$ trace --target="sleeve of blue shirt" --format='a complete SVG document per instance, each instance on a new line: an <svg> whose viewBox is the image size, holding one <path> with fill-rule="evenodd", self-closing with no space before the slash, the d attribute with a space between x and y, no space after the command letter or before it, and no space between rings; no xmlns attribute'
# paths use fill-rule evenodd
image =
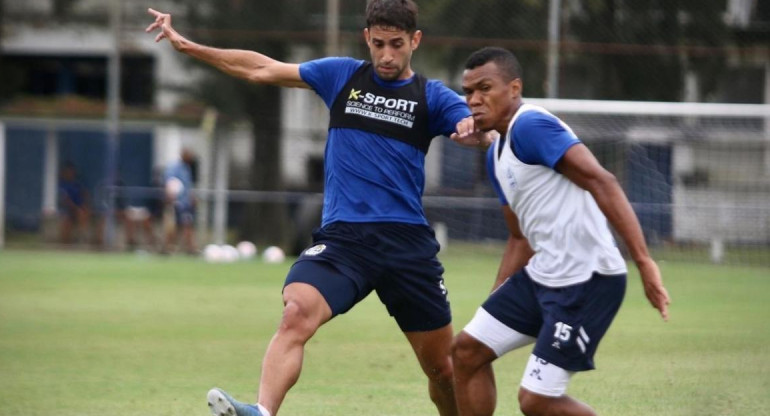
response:
<svg viewBox="0 0 770 416"><path fill-rule="evenodd" d="M514 153L518 159L527 164L548 166L553 169L570 147L581 141L553 115L536 111L527 111L519 116L515 123L511 134L514 139L509 141L513 147Z"/></svg>
<svg viewBox="0 0 770 416"><path fill-rule="evenodd" d="M329 109L333 105L334 101L341 90L348 81L352 75L365 61L344 57L329 57L305 62L299 65L300 76L304 82L308 84L323 100Z"/></svg>
<svg viewBox="0 0 770 416"><path fill-rule="evenodd" d="M470 111L464 99L459 95L447 87L441 82L437 80L428 80L426 87L426 97L428 105L429 115L429 129L432 135L443 135L448 136L455 132L457 123L461 120L471 115Z"/></svg>
<svg viewBox="0 0 770 416"><path fill-rule="evenodd" d="M495 155L495 146L494 144L487 149L486 160L486 166L488 175L491 183L497 195L501 205L508 205L507 200L503 192L495 173L494 161Z"/></svg>

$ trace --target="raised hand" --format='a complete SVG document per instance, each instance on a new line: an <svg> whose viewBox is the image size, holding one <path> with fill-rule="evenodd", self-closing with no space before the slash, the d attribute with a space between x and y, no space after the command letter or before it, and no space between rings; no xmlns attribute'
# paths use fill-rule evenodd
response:
<svg viewBox="0 0 770 416"><path fill-rule="evenodd" d="M159 42L164 38L168 39L174 48L178 50L185 39L173 29L171 25L171 15L157 11L149 7L148 13L154 17L155 21L147 27L145 31L149 33L160 27L160 33L155 37L155 41Z"/></svg>
<svg viewBox="0 0 770 416"><path fill-rule="evenodd" d="M467 117L456 124L456 132L451 135L450 139L461 145L471 147L478 147L484 149L488 148L499 135L496 131L483 132L475 129L475 124L472 117Z"/></svg>

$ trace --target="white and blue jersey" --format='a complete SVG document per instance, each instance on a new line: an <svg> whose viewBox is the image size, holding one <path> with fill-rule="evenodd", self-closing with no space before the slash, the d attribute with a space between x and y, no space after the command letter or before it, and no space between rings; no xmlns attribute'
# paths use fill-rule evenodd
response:
<svg viewBox="0 0 770 416"><path fill-rule="evenodd" d="M392 222L428 225L421 202L425 179L424 166L427 143L417 145L366 127L367 123L389 123L407 128L418 126L431 137L451 134L460 120L470 115L469 109L460 96L436 80L427 80L424 87L424 98L428 109L415 110L416 101L392 98L379 100L381 96L357 89L343 90L351 79L367 62L350 58L325 58L300 64L300 77L320 96L331 110L337 100L348 100L349 106L341 111L360 114L362 128L337 127L332 123L329 129L325 153L325 187L322 226L337 222ZM373 72L371 81L378 89L403 89L416 81L417 75L406 80L384 81Z"/></svg>
<svg viewBox="0 0 770 416"><path fill-rule="evenodd" d="M519 109L511 121L506 135L500 137L489 149L487 155L487 165L489 176L502 204L509 205L518 218L520 228L535 253L525 268L530 277L536 282L548 287L561 287L588 281L594 273L613 275L626 273L626 265L615 243L606 219L591 194L556 171L556 166L570 147L581 142L568 126L543 108L532 105L524 104Z"/></svg>

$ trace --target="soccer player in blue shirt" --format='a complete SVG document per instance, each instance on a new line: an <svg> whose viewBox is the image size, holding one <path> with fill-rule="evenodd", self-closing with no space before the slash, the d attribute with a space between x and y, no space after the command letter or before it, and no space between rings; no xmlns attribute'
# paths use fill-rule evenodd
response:
<svg viewBox="0 0 770 416"><path fill-rule="evenodd" d="M477 130L495 130L501 135L487 151L488 172L502 205L502 209L510 234L491 294L453 343L453 356L458 406L461 415L492 415L495 409L496 391L491 362L513 349L535 344L523 376L518 396L521 410L526 415L596 415L591 407L566 395L567 386L573 373L594 369L593 357L599 342L611 323L624 297L626 282L626 266L609 229L608 221L624 241L639 271L647 299L667 320L669 299L656 264L649 255L639 223L622 189L613 175L603 168L567 125L543 108L523 103L521 69L513 54L502 48L484 48L468 57L462 85L475 123L463 126L456 134L463 137Z"/></svg>
<svg viewBox="0 0 770 416"><path fill-rule="evenodd" d="M162 251L164 253L168 253L172 244L177 240L178 232L181 228L181 237L187 254L196 254L197 250L194 237L194 225L196 201L192 193L194 184L191 165L195 160L195 156L191 150L182 148L179 160L172 163L164 170L164 183L167 188L172 188L169 181L175 181L179 189L175 189L173 193L167 193L165 202L169 208L173 208L173 214L169 211L173 218L168 218L164 221L171 221L171 226L166 227Z"/></svg>
<svg viewBox="0 0 770 416"><path fill-rule="evenodd" d="M78 237L82 239L87 231L90 212L88 204L88 192L77 176L77 169L73 163L67 162L63 167L60 174L60 178L58 186L59 190L59 208L61 213L60 234L61 242L70 244L71 240L73 227L77 227Z"/></svg>
<svg viewBox="0 0 770 416"><path fill-rule="evenodd" d="M321 227L313 233L314 244L302 253L287 276L283 292L284 307L282 320L264 356L257 405L241 404L219 389L212 389L207 396L214 415L235 413L239 416L271 415L277 412L288 390L298 381L305 344L322 325L376 291L410 343L429 382L429 394L441 415L456 415L450 351L453 332L442 267L436 256L439 248L420 201L424 186L424 158L433 136L448 135L473 121L463 100L439 81L427 79L411 69L411 56L420 43L422 33L416 29L417 5L411 0L371 0L367 6L364 36L370 51L371 62L347 58L326 58L298 64L283 63L253 51L214 49L191 42L172 29L171 16L149 9L156 20L146 31L161 29L155 40L168 39L175 49L232 75L255 83L313 89L331 110L325 157L325 192ZM453 138L462 145L487 147L490 141L482 132Z"/></svg>

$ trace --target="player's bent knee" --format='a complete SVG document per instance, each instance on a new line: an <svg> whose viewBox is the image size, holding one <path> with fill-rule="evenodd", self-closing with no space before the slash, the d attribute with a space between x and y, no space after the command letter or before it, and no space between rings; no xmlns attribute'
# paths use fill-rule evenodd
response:
<svg viewBox="0 0 770 416"><path fill-rule="evenodd" d="M464 362L471 358L473 354L472 352L474 349L473 342L472 338L465 333L461 332L454 337L451 348L451 353L453 361L458 362Z"/></svg>
<svg viewBox="0 0 770 416"><path fill-rule="evenodd" d="M313 335L320 325L320 321L318 317L313 316L312 308L308 308L299 302L293 301L288 301L284 307L281 322L279 328L279 332L283 334L289 334L303 340L307 340Z"/></svg>
<svg viewBox="0 0 770 416"><path fill-rule="evenodd" d="M477 340L463 331L458 334L454 339L452 345L452 359L455 366L464 366L464 367L481 365L492 361L496 357L493 351Z"/></svg>
<svg viewBox="0 0 770 416"><path fill-rule="evenodd" d="M453 374L453 368L451 360L447 356L446 359L432 366L426 371L426 375L431 379L439 383L439 384L450 383L452 382Z"/></svg>
<svg viewBox="0 0 770 416"><path fill-rule="evenodd" d="M551 400L554 400L555 398L544 396L531 392L524 388L520 388L518 394L519 406L522 413L527 416L531 416L546 415Z"/></svg>
<svg viewBox="0 0 770 416"><path fill-rule="evenodd" d="M453 367L451 357L446 349L443 348L439 350L422 350L422 352L418 352L418 358L421 367L425 375L432 381L438 382L440 384L447 382L451 382L453 375Z"/></svg>

